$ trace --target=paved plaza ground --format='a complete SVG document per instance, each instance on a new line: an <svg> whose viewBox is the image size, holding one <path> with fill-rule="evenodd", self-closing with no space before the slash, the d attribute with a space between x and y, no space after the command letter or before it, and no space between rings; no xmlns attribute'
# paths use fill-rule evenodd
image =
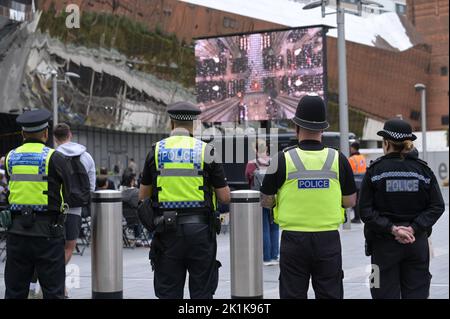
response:
<svg viewBox="0 0 450 319"><path fill-rule="evenodd" d="M362 225L352 224L352 230L341 230L341 236L343 255L343 266L345 274L344 285L345 299L366 299L371 297L366 282L369 273L367 267L370 263L370 258L364 255L364 242L362 230ZM126 248L123 252L124 276L123 280L124 290L124 298L145 299L155 298L153 286L153 276L148 259L149 248ZM431 261L431 272L433 276L431 284L431 298L449 299L449 209L447 204L446 211L435 227L431 238L434 251L434 257ZM79 267L79 288L73 288L69 290L70 297L77 299L91 299L91 262L90 249L86 248L83 256L75 255L70 263ZM215 298L230 298L230 268L229 233L218 235L218 259L222 264L220 271L220 279ZM279 298L278 284L279 266L264 266L264 298ZM4 262L0 266L0 296L4 297ZM309 297L314 298L313 290L310 288ZM186 285L185 298L190 297Z"/></svg>

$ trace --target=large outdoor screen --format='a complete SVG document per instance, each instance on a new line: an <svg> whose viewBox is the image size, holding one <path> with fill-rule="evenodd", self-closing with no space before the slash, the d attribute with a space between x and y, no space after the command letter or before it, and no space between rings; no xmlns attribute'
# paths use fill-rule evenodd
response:
<svg viewBox="0 0 450 319"><path fill-rule="evenodd" d="M289 119L294 116L296 107L302 96L309 94L315 94L325 98L326 88L326 81L325 29L321 27L309 27L286 30L228 36L202 39L197 39L195 44L197 101L202 111L201 120L205 122L257 121L279 119Z"/></svg>

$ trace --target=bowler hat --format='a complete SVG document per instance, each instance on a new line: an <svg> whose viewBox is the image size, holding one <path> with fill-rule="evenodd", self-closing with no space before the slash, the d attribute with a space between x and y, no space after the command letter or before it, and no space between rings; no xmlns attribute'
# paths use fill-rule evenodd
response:
<svg viewBox="0 0 450 319"><path fill-rule="evenodd" d="M326 119L326 111L324 102L322 98L318 96L306 95L300 101L297 107L296 111L295 116L292 120L296 125L303 128L308 130L319 131L327 129L330 126Z"/></svg>

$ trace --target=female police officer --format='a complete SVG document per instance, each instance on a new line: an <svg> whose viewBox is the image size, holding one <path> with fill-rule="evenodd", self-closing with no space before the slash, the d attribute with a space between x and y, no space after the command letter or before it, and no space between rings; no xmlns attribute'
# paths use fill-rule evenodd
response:
<svg viewBox="0 0 450 319"><path fill-rule="evenodd" d="M429 248L427 239L433 226L445 210L443 199L435 177L433 173L426 163L410 153L414 147L412 141L416 139L409 124L401 119L393 119L386 122L382 131L376 133L383 137L383 148L385 155L372 162L363 180L359 205L362 220L365 224L365 234L368 250L375 271L372 275L371 295L374 299L385 298L393 299L404 298L428 298L431 276L429 272Z"/></svg>

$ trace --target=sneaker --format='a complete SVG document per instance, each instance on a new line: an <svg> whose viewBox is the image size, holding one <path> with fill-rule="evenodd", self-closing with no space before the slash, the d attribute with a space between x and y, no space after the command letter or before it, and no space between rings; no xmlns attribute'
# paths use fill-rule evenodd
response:
<svg viewBox="0 0 450 319"><path fill-rule="evenodd" d="M264 261L263 264L265 266L271 266L272 265L271 261Z"/></svg>
<svg viewBox="0 0 450 319"><path fill-rule="evenodd" d="M279 260L277 259L272 259L271 261L272 265L278 265L279 264Z"/></svg>

